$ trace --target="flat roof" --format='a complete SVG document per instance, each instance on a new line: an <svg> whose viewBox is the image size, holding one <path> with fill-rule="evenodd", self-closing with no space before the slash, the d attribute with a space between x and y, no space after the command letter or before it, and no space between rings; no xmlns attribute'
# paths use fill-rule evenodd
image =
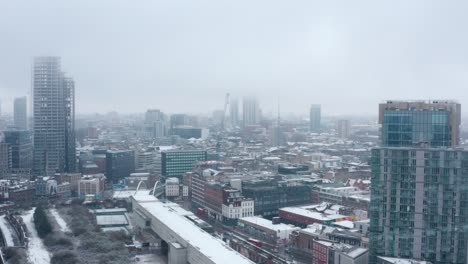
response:
<svg viewBox="0 0 468 264"><path fill-rule="evenodd" d="M282 211L295 214L322 221L332 221L337 219L346 218L347 216L337 214L331 215L327 215L322 213L310 211L306 209L299 207L287 207L285 208L281 208L280 211Z"/></svg>
<svg viewBox="0 0 468 264"><path fill-rule="evenodd" d="M283 231L298 230L301 228L285 224L273 224L272 221L262 218L263 217L251 216L253 217L248 217L240 218L240 220L246 222L254 224L265 228L268 229L276 231Z"/></svg>
<svg viewBox="0 0 468 264"><path fill-rule="evenodd" d="M378 258L386 261L391 263L398 264L422 264L431 263L426 261L421 261L409 259L398 258L384 257L378 256Z"/></svg>
<svg viewBox="0 0 468 264"><path fill-rule="evenodd" d="M97 221L97 225L101 226L118 225L127 225L129 224L127 219L125 215L97 215L96 218Z"/></svg>
<svg viewBox="0 0 468 264"><path fill-rule="evenodd" d="M136 190L116 190L115 192L114 190L113 197L115 199L125 199L129 198L135 194Z"/></svg>
<svg viewBox="0 0 468 264"><path fill-rule="evenodd" d="M144 209L154 217L163 223L170 229L188 243L197 249L204 255L215 263L233 264L254 263L233 249L228 246L222 241L212 236L198 227L194 223L179 214L181 208L177 208L177 213L172 207L173 203L164 203L151 196L153 198L143 198L143 195L138 195L135 199L140 205ZM140 200L144 202L139 202Z"/></svg>
<svg viewBox="0 0 468 264"><path fill-rule="evenodd" d="M113 213L117 213L119 212L123 214L127 212L127 209L123 208L113 208L109 209L97 209L93 211L97 214L100 214Z"/></svg>
<svg viewBox="0 0 468 264"><path fill-rule="evenodd" d="M363 248L359 247L357 248L356 248L346 253L346 255L347 255L354 259L355 258L359 257L360 256L368 251L368 249Z"/></svg>
<svg viewBox="0 0 468 264"><path fill-rule="evenodd" d="M353 229L354 227L354 223L351 221L349 221L345 220L347 221L342 221L333 223L333 225L347 229Z"/></svg>

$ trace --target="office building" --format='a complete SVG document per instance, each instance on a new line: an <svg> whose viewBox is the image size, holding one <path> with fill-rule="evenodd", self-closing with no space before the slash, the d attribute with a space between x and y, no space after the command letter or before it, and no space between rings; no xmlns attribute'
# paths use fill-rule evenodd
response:
<svg viewBox="0 0 468 264"><path fill-rule="evenodd" d="M171 151L166 151L162 152L162 175L166 177L181 177L184 173L192 171L194 167L198 161L207 161L207 152L202 150L173 150Z"/></svg>
<svg viewBox="0 0 468 264"><path fill-rule="evenodd" d="M347 138L350 136L350 121L348 120L338 120L336 123L336 128L337 136L340 138L346 139Z"/></svg>
<svg viewBox="0 0 468 264"><path fill-rule="evenodd" d="M56 172L71 172L75 170L76 164L75 152L74 115L74 83L72 79L64 76L64 74L61 70L60 58L56 57L39 57L34 60L33 75L33 124L34 138L33 169L35 175L52 175Z"/></svg>
<svg viewBox="0 0 468 264"><path fill-rule="evenodd" d="M130 174L135 172L135 152L132 150L120 150L116 151L108 151L106 154L106 177L109 182L118 183L126 178L130 176Z"/></svg>
<svg viewBox="0 0 468 264"><path fill-rule="evenodd" d="M379 105L379 123L381 126L381 140L382 146L401 147L408 147L418 145L423 143L429 146L436 147L456 147L459 143L459 129L461 121L461 104L451 101L388 101Z"/></svg>
<svg viewBox="0 0 468 264"><path fill-rule="evenodd" d="M0 142L0 175L4 175L5 174L11 169L12 165L11 153L11 149L9 145L3 142Z"/></svg>
<svg viewBox="0 0 468 264"><path fill-rule="evenodd" d="M307 186L301 185L289 186L272 181L255 181L251 182L242 182L242 193L244 197L249 198L255 201L254 215L261 215L267 218L279 215L279 208L307 204L311 202L311 189Z"/></svg>
<svg viewBox="0 0 468 264"><path fill-rule="evenodd" d="M157 165L157 159L160 158L156 150L140 150L135 152L135 167L137 171L142 172L154 172L161 173L156 171Z"/></svg>
<svg viewBox="0 0 468 264"><path fill-rule="evenodd" d="M32 159L33 149L32 136L30 131L22 130L11 130L4 132L5 139L5 143L9 145L11 152L11 169L32 169Z"/></svg>
<svg viewBox="0 0 468 264"><path fill-rule="evenodd" d="M321 105L315 104L311 106L310 111L310 119L309 117L310 123L310 132L315 133L320 133L321 131Z"/></svg>
<svg viewBox="0 0 468 264"><path fill-rule="evenodd" d="M25 97L21 97L19 98L15 98L14 103L14 125L16 129L21 130L27 130L28 126L27 125L27 98Z"/></svg>
<svg viewBox="0 0 468 264"><path fill-rule="evenodd" d="M257 98L253 97L244 97L243 100L243 125L246 126L253 125L257 125L260 121L260 111L259 104Z"/></svg>

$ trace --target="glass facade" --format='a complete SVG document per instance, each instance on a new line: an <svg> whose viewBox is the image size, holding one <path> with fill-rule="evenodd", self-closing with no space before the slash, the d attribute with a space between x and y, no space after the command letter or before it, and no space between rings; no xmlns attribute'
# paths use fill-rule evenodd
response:
<svg viewBox="0 0 468 264"><path fill-rule="evenodd" d="M23 131L18 130L16 131L5 131L4 134L5 138L5 142L11 147L12 163L12 169L32 169L32 159L33 147L32 136L30 131L23 130Z"/></svg>
<svg viewBox="0 0 468 264"><path fill-rule="evenodd" d="M196 162L199 161L207 161L207 151L169 151L167 152L162 152L162 175L168 177L181 177L184 173L192 171Z"/></svg>
<svg viewBox="0 0 468 264"><path fill-rule="evenodd" d="M409 110L405 111L397 110L385 110L383 117L382 130L382 142L384 146L401 147L406 147L413 146L419 143L424 142L428 143L431 147L448 147L452 146L451 129L449 118L449 112L445 110L433 111L429 111Z"/></svg>
<svg viewBox="0 0 468 264"><path fill-rule="evenodd" d="M124 151L110 151L106 153L106 176L108 180L114 183L118 183L123 180L131 174L135 172L135 152L132 150L128 150Z"/></svg>
<svg viewBox="0 0 468 264"><path fill-rule="evenodd" d="M383 256L420 259L429 261L435 264L450 263L466 263L467 259L468 237L468 152L456 150L443 150L431 148L378 148L372 150L371 166L372 170L371 201L369 213L370 217L370 263L375 263L376 256Z"/></svg>

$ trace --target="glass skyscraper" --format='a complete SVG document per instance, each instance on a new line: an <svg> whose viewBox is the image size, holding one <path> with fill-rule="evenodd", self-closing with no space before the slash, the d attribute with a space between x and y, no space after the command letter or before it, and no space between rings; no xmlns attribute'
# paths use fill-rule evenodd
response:
<svg viewBox="0 0 468 264"><path fill-rule="evenodd" d="M52 175L58 172L74 172L76 168L76 153L74 125L75 121L75 117L74 90L75 88L73 79L65 76L61 69L60 57L38 57L34 59L33 72L33 142L34 146L33 155L33 169L34 175L39 176Z"/></svg>

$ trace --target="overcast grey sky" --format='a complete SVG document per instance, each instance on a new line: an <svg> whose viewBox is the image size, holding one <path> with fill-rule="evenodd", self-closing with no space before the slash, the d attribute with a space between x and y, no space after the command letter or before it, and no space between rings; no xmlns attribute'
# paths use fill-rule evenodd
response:
<svg viewBox="0 0 468 264"><path fill-rule="evenodd" d="M168 0L164 1L73 0L42 1L0 0L0 95L5 111L10 111L12 97L24 95L30 91L30 76L32 57L43 55L62 56L63 69L76 79L77 112L83 113L115 111L124 112L142 112L149 108L158 108L166 112L205 112L223 108L225 92L230 92L232 96L257 95L264 112L275 111L278 95L284 112L307 113L310 104L320 103L325 114L376 114L378 103L385 99L431 99L442 98L455 99L468 106L468 68L467 1L437 1L423 0L379 1L372 0L314 1L239 0L233 1Z"/></svg>

